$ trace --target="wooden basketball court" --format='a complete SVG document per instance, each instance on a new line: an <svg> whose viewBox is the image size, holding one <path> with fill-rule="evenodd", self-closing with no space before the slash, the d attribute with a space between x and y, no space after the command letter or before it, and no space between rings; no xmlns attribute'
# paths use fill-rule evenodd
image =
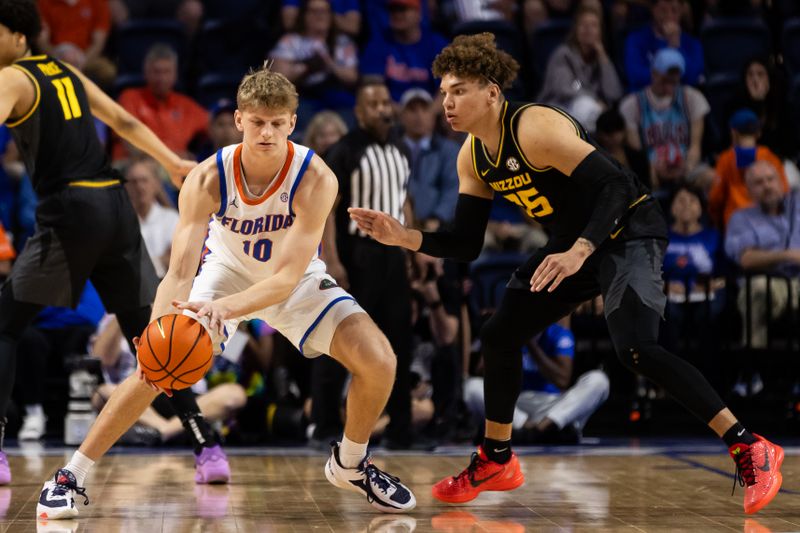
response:
<svg viewBox="0 0 800 533"><path fill-rule="evenodd" d="M193 480L193 460L190 451L116 450L97 465L87 481L88 507L77 497L81 517L72 521L37 521L34 516L42 481L64 463L73 449L36 447L8 448L14 480L11 486L0 488L0 532L71 531L107 533L254 532L332 531L337 532L446 532L589 531L742 531L750 533L800 531L800 448L786 447L783 490L767 509L751 517L742 514L742 488L731 495L733 465L717 442L697 440L655 444L624 441L571 448L519 448L527 484L511 493L485 493L472 503L460 506L441 504L430 497L430 486L444 476L454 474L467 465L470 448L446 448L430 454L388 454L378 449L375 462L412 486L419 506L409 515L384 515L376 512L358 495L341 491L328 484L323 475L324 454L303 449L228 449L234 478L229 486L196 486Z"/></svg>

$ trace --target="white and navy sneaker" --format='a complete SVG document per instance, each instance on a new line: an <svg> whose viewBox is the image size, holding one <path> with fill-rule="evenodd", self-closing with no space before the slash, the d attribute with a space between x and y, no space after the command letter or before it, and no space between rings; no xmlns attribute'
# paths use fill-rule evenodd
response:
<svg viewBox="0 0 800 533"><path fill-rule="evenodd" d="M88 504L89 500L85 493L85 488L77 486L76 478L70 470L61 469L54 475L54 480L45 482L37 505L36 514L37 518L43 520L54 520L71 518L78 515L78 511L73 498L76 493L84 497L84 505Z"/></svg>
<svg viewBox="0 0 800 533"><path fill-rule="evenodd" d="M325 472L327 480L337 487L366 495L368 501L374 508L386 513L399 513L412 510L416 505L416 501L412 492L397 478L382 471L372 464L371 458L368 454L356 468L344 468L339 461L339 443L335 441L331 443L331 455L326 463Z"/></svg>

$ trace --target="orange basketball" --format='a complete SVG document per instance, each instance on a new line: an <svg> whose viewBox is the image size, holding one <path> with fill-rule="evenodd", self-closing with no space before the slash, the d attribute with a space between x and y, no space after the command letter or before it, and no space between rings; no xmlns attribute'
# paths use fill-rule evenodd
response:
<svg viewBox="0 0 800 533"><path fill-rule="evenodd" d="M213 360L213 351L210 337L205 328L197 320L182 314L170 314L161 317L150 323L141 336L137 354L139 364L148 380L162 388L177 390L187 388L199 381L211 367Z"/></svg>

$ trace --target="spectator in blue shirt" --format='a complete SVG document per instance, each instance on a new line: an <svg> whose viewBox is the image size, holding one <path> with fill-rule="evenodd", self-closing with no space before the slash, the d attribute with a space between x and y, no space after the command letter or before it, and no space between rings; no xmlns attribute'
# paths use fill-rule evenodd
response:
<svg viewBox="0 0 800 533"><path fill-rule="evenodd" d="M653 24L633 32L627 38L625 44L625 70L630 91L635 91L643 88L651 82L651 65L654 54L660 49L668 47L679 49L685 60L685 67L681 80L682 84L696 86L702 81L704 70L703 48L699 40L683 32L680 25L681 0L654 0L652 11Z"/></svg>
<svg viewBox="0 0 800 533"><path fill-rule="evenodd" d="M669 242L665 255L663 269L668 298L665 326L662 330L662 340L669 349L700 356L692 362L710 379L718 376L716 358L719 335L717 328L724 306L724 278L717 277L721 241L719 233L713 228L703 225L704 201L699 190L683 185L676 190L671 202L672 223L669 232Z"/></svg>
<svg viewBox="0 0 800 533"><path fill-rule="evenodd" d="M403 142L408 148L410 156L409 161L411 168L409 179L409 194L413 203L414 213L423 228L429 231L434 231L443 223L451 222L454 216L456 202L458 195L458 179L456 165L459 147L455 142L444 138L434 132L436 115L431 95L424 89L415 88L407 90L400 99L401 112L400 120L404 130Z"/></svg>
<svg viewBox="0 0 800 533"><path fill-rule="evenodd" d="M7 126L0 125L0 181L0 222L13 239L14 248L18 251L22 249L28 237L33 234L35 226L35 212L37 199L31 183L25 171L25 167L19 159L18 153Z"/></svg>
<svg viewBox="0 0 800 533"><path fill-rule="evenodd" d="M388 0L389 20L389 30L381 33L376 32L371 38L363 53L360 63L361 73L365 75L376 75L384 78L394 101L399 101L403 93L410 88L417 87L425 89L432 94L437 93L437 86L431 71L431 67L434 57L448 44L444 37L423 27L420 0Z"/></svg>
<svg viewBox="0 0 800 533"><path fill-rule="evenodd" d="M777 169L768 161L757 161L745 171L745 181L755 206L741 209L733 213L726 229L725 250L730 259L738 264L745 272L769 274L774 277L768 285L765 275L752 277L750 285L751 348L762 348L767 346L767 320L778 318L786 312L789 304L796 308L800 284L800 191L785 192ZM739 296L739 307L745 317L748 301L746 290L741 290ZM770 291L768 318L767 286Z"/></svg>
<svg viewBox="0 0 800 533"><path fill-rule="evenodd" d="M523 350L523 385L515 410L512 424L515 431L515 442L540 443L576 443L579 439L583 428L590 417L609 396L609 378L600 370L592 370L581 375L573 386L569 387L572 378L575 341L567 318L552 325L541 334L529 342ZM468 379L464 385L464 400L475 419L482 421L484 416L483 378L474 377Z"/></svg>

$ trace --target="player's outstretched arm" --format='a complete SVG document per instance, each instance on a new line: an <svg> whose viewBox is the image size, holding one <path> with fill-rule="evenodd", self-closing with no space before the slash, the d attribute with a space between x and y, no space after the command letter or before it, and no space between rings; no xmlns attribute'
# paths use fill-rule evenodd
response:
<svg viewBox="0 0 800 533"><path fill-rule="evenodd" d="M459 193L453 227L448 229L434 232L424 232L404 227L396 219L385 213L369 209L359 208L348 208L349 215L367 235L384 244L402 247L436 257L444 257L464 261L471 261L478 257L482 248L485 231L489 216L493 191L475 175L468 141L462 146L458 157Z"/></svg>
<svg viewBox="0 0 800 533"><path fill-rule="evenodd" d="M172 183L178 188L182 187L183 180L197 164L195 161L185 160L181 158L167 147L151 130L107 95L95 84L73 66L68 65L73 72L80 78L85 88L91 109L94 115L113 129L118 135L155 159L165 168L170 175Z"/></svg>
<svg viewBox="0 0 800 533"><path fill-rule="evenodd" d="M186 180L179 198L179 219L172 241L172 248L168 270L158 289L153 306L152 319L178 311L172 304L173 300L187 300L199 263L210 216L219 209L220 200L219 193L219 177L214 158L209 158L192 170Z"/></svg>
<svg viewBox="0 0 800 533"><path fill-rule="evenodd" d="M333 173L319 157L315 155L294 195L290 206L295 218L279 248L273 247L271 261L275 262L274 275L253 285L245 290L208 303L196 302L176 302L181 309L189 309L201 316L208 316L210 328L220 331L224 321L230 318L244 316L284 301L295 288L306 271L322 239L326 219L334 203L338 190L338 183Z"/></svg>

